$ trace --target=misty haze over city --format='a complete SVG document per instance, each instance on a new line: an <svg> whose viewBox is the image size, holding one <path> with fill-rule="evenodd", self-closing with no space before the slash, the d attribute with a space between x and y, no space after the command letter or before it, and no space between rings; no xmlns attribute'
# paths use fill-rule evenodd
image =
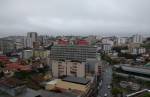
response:
<svg viewBox="0 0 150 97"><path fill-rule="evenodd" d="M1 36L0 37L11 35L25 35L27 31L28 32L39 32L40 34L57 35L89 35L93 34L98 35L107 35L105 36L116 35L124 36L131 35L137 33L141 33L146 36L149 35L150 31L150 26L149 28L150 22L150 5L149 7L150 1L148 0L93 0L46 0L42 1L40 0L1 0L0 3L0 32Z"/></svg>

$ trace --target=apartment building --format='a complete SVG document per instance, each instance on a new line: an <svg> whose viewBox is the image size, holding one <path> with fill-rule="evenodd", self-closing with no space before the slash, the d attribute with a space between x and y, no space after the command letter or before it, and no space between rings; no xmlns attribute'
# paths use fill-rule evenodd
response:
<svg viewBox="0 0 150 97"><path fill-rule="evenodd" d="M67 75L70 76L81 77L85 77L85 64L83 61L82 63L78 62L67 62Z"/></svg>
<svg viewBox="0 0 150 97"><path fill-rule="evenodd" d="M57 61L53 60L52 63L52 73L54 77L59 77L68 76L81 77L85 77L85 63L84 62L80 63L80 62L66 61Z"/></svg>
<svg viewBox="0 0 150 97"><path fill-rule="evenodd" d="M109 38L104 38L100 41L104 44L110 44L112 47L114 45L114 41Z"/></svg>
<svg viewBox="0 0 150 97"><path fill-rule="evenodd" d="M116 45L119 46L127 45L127 44L128 40L127 42L128 38L126 37L118 37L116 41Z"/></svg>
<svg viewBox="0 0 150 97"><path fill-rule="evenodd" d="M38 34L35 32L28 32L27 35L27 37L25 37L24 42L24 47L31 48L33 48L35 42L37 42Z"/></svg>
<svg viewBox="0 0 150 97"><path fill-rule="evenodd" d="M67 66L65 62L63 61L54 61L53 59L52 64L52 73L54 77L59 77L67 75L67 69L66 71L67 67Z"/></svg>
<svg viewBox="0 0 150 97"><path fill-rule="evenodd" d="M135 55L140 54L144 54L146 51L146 49L142 47L138 48L131 48L130 51L131 54L137 54Z"/></svg>
<svg viewBox="0 0 150 97"><path fill-rule="evenodd" d="M96 47L88 46L80 46L74 45L60 46L56 45L58 46L53 46L50 53L50 58L53 60L74 60L82 62L86 62L86 59L89 58L96 58L96 49L97 49Z"/></svg>
<svg viewBox="0 0 150 97"><path fill-rule="evenodd" d="M133 35L132 38L132 42L135 43L142 43L143 41L143 36L141 35L135 34L137 35Z"/></svg>

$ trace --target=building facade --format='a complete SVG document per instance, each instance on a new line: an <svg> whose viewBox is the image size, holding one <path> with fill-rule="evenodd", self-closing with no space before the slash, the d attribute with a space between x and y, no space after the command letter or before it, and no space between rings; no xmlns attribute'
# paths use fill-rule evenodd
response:
<svg viewBox="0 0 150 97"><path fill-rule="evenodd" d="M142 43L143 41L143 36L141 35L135 34L137 35L133 35L132 38L132 42L135 43Z"/></svg>
<svg viewBox="0 0 150 97"><path fill-rule="evenodd" d="M69 45L65 46L53 46L50 52L50 58L53 60L74 60L82 62L85 62L87 58L96 58L96 47L86 46Z"/></svg>
<svg viewBox="0 0 150 97"><path fill-rule="evenodd" d="M118 37L117 40L117 45L120 46L125 45L127 42L127 38L125 37Z"/></svg>
<svg viewBox="0 0 150 97"><path fill-rule="evenodd" d="M81 77L85 77L85 63L84 62L82 63L78 62L64 61L54 61L53 59L52 66L52 73L54 77L59 77L68 76Z"/></svg>
<svg viewBox="0 0 150 97"><path fill-rule="evenodd" d="M34 42L37 42L38 36L39 35L35 32L29 32L28 31L27 36L24 40L24 47L29 48L33 48Z"/></svg>

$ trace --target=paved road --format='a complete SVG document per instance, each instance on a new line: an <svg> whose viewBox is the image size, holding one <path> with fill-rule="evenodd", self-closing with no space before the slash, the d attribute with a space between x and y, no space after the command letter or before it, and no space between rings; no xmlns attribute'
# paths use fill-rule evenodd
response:
<svg viewBox="0 0 150 97"><path fill-rule="evenodd" d="M104 71L102 75L102 79L103 79L101 88L100 89L98 95L98 97L104 97L105 92L107 95L107 97L112 97L111 94L111 89L108 89L108 85L112 84L111 83L112 77L112 68L109 66L105 66L104 69Z"/></svg>

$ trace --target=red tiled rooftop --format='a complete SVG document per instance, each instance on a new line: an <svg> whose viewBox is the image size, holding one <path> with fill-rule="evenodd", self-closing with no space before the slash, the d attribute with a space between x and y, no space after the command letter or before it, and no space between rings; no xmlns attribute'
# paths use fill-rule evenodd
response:
<svg viewBox="0 0 150 97"><path fill-rule="evenodd" d="M68 40L65 40L59 39L58 42L59 45L68 45L69 44Z"/></svg>
<svg viewBox="0 0 150 97"><path fill-rule="evenodd" d="M14 78L8 78L0 80L0 86L12 87L10 88L12 88L23 84L23 82L18 79Z"/></svg>
<svg viewBox="0 0 150 97"><path fill-rule="evenodd" d="M89 45L89 42L85 40L81 39L82 40L77 40L77 45Z"/></svg>
<svg viewBox="0 0 150 97"><path fill-rule="evenodd" d="M21 65L17 63L9 63L11 64L6 64L6 69L11 70L18 70L27 71L25 70L30 71L31 70L31 66L27 65Z"/></svg>
<svg viewBox="0 0 150 97"><path fill-rule="evenodd" d="M9 62L9 58L8 57L4 55L0 55L0 61L5 63Z"/></svg>

